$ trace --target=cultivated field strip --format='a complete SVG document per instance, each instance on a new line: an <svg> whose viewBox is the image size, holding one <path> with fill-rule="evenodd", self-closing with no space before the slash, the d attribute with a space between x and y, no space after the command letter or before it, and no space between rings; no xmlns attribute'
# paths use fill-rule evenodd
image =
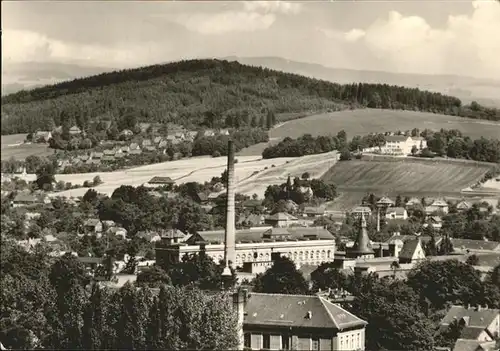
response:
<svg viewBox="0 0 500 351"><path fill-rule="evenodd" d="M346 191L370 191L406 193L456 193L480 180L490 167L484 165L444 163L427 163L409 160L398 162L376 161L361 161L356 160L337 164L322 177Z"/></svg>
<svg viewBox="0 0 500 351"><path fill-rule="evenodd" d="M286 137L297 138L304 134L319 135L334 135L341 130L345 130L350 139L355 135L364 135L374 132L394 131L399 130L403 131L418 128L422 130L426 128L434 130L445 129L457 129L474 139L482 137L491 138L497 138L500 134L500 123L492 121L484 121L452 116L422 112L393 110L371 109L362 109L358 110L348 110L314 115L286 122L270 131L270 138L282 138Z"/></svg>

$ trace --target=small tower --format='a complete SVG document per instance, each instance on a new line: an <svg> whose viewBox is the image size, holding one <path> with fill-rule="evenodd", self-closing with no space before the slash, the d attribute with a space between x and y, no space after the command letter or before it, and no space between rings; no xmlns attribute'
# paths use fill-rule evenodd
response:
<svg viewBox="0 0 500 351"><path fill-rule="evenodd" d="M364 257L369 258L374 257L374 252L371 247L370 240L368 235L367 226L366 220L364 214L362 214L360 219L361 225L360 231L358 233L355 243L353 247L346 250L346 256L349 258L357 258Z"/></svg>

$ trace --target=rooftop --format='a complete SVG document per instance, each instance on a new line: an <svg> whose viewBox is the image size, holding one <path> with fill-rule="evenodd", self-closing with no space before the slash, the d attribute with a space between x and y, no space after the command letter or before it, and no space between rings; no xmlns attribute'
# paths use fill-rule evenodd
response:
<svg viewBox="0 0 500 351"><path fill-rule="evenodd" d="M500 313L499 309L484 308L472 307L470 308L462 306L457 305L453 305L449 310L445 317L441 321L440 325L449 325L456 319L460 320L464 317L469 317L468 327L480 327L484 329L488 327Z"/></svg>
<svg viewBox="0 0 500 351"><path fill-rule="evenodd" d="M281 235L289 236L291 240L298 240L305 239L305 237L314 235L321 240L334 240L334 236L329 231L322 227L290 227L286 228L272 228L273 233L280 231ZM236 231L236 242L262 242L264 233L269 231L269 228L253 228ZM224 230L220 230L216 231L199 231L196 236L188 239L186 243L193 244L198 241L203 241L215 244L224 242Z"/></svg>
<svg viewBox="0 0 500 351"><path fill-rule="evenodd" d="M357 326L362 327L368 323L324 298L319 296L271 294L251 293L246 305L244 323L247 324L280 326L287 327L299 327L320 328L341 330Z"/></svg>

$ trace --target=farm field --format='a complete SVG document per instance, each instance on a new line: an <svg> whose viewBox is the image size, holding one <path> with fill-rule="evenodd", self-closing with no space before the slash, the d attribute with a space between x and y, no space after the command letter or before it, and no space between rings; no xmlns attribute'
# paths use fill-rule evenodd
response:
<svg viewBox="0 0 500 351"><path fill-rule="evenodd" d="M122 185L139 186L147 182L155 176L168 176L175 180L177 184L194 181L201 182L209 181L212 177L220 175L226 167L228 158L224 157L213 158L209 157L199 157L188 159L161 163L138 167L122 171L73 174L60 174L56 175L56 181L70 182L74 184L82 184L87 180L92 180L95 176L99 176L104 183L94 188L98 192L111 195L115 189ZM258 171L263 171L266 167L271 168L273 164L278 168L294 158L285 158L264 160L260 157L250 156L237 156L238 163L235 166L235 176L237 181L245 180ZM79 188L51 194L51 196L61 196L72 197L83 196L88 189L86 188ZM26 180L35 180L35 175L27 175Z"/></svg>
<svg viewBox="0 0 500 351"><path fill-rule="evenodd" d="M1 136L1 160L7 160L13 157L19 160L24 160L28 156L32 155L39 156L47 156L53 153L54 151L48 148L47 144L22 144L27 134L15 134L13 135L9 135Z"/></svg>
<svg viewBox="0 0 500 351"><path fill-rule="evenodd" d="M374 132L396 131L400 130L404 131L416 128L422 130L426 128L436 130L443 129L457 129L472 138L478 138L482 136L489 138L498 138L500 134L500 123L491 121L469 119L465 118L421 112L392 110L367 109L349 110L337 112L325 113L288 121L270 131L270 138L282 138L287 137L296 138L308 133L314 136L334 134L343 129L347 132L349 138L355 135L364 135Z"/></svg>
<svg viewBox="0 0 500 351"><path fill-rule="evenodd" d="M87 180L91 181L95 176L99 176L104 183L94 188L98 192L111 195L115 189L122 185L140 186L155 176L169 176L178 184L195 181L200 182L209 181L212 177L219 176L225 170L227 163L226 157L213 158L209 157L199 157L190 159L174 161L138 167L122 171L75 174L56 174L56 181L70 182L74 184L82 184ZM307 156L299 158L279 158L264 160L255 156L237 156L238 162L235 166L235 174L237 185L237 192L244 193L250 195L256 193L261 197L269 184L280 184L286 181L287 175L299 176L308 171L314 177L319 177L331 167L335 159L333 152L324 154ZM58 196L72 197L83 196L88 189L80 188L49 194L53 197ZM28 174L25 179L29 181L35 180L36 175Z"/></svg>
<svg viewBox="0 0 500 351"><path fill-rule="evenodd" d="M465 163L439 162L433 162L416 160L386 161L382 160L364 161L351 161L338 163L323 175L323 179L336 184L340 195L334 202L330 209L343 210L357 205L365 194L372 193L379 195L395 196L399 194L403 196L461 196L461 190L477 182L488 170L491 166Z"/></svg>

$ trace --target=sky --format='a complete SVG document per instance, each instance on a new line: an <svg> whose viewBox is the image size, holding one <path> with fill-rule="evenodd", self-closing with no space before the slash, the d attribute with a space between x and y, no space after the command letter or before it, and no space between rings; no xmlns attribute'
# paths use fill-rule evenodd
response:
<svg viewBox="0 0 500 351"><path fill-rule="evenodd" d="M329 67L396 72L432 74L453 74L500 80L500 2L495 0L458 1L417 0L355 1L332 0L318 2L252 1L154 2L138 1L51 1L2 1L2 64L6 66L13 63L28 62L75 63L93 66L116 68L134 67L183 59L235 56L245 57L274 56L298 61L321 64Z"/></svg>

